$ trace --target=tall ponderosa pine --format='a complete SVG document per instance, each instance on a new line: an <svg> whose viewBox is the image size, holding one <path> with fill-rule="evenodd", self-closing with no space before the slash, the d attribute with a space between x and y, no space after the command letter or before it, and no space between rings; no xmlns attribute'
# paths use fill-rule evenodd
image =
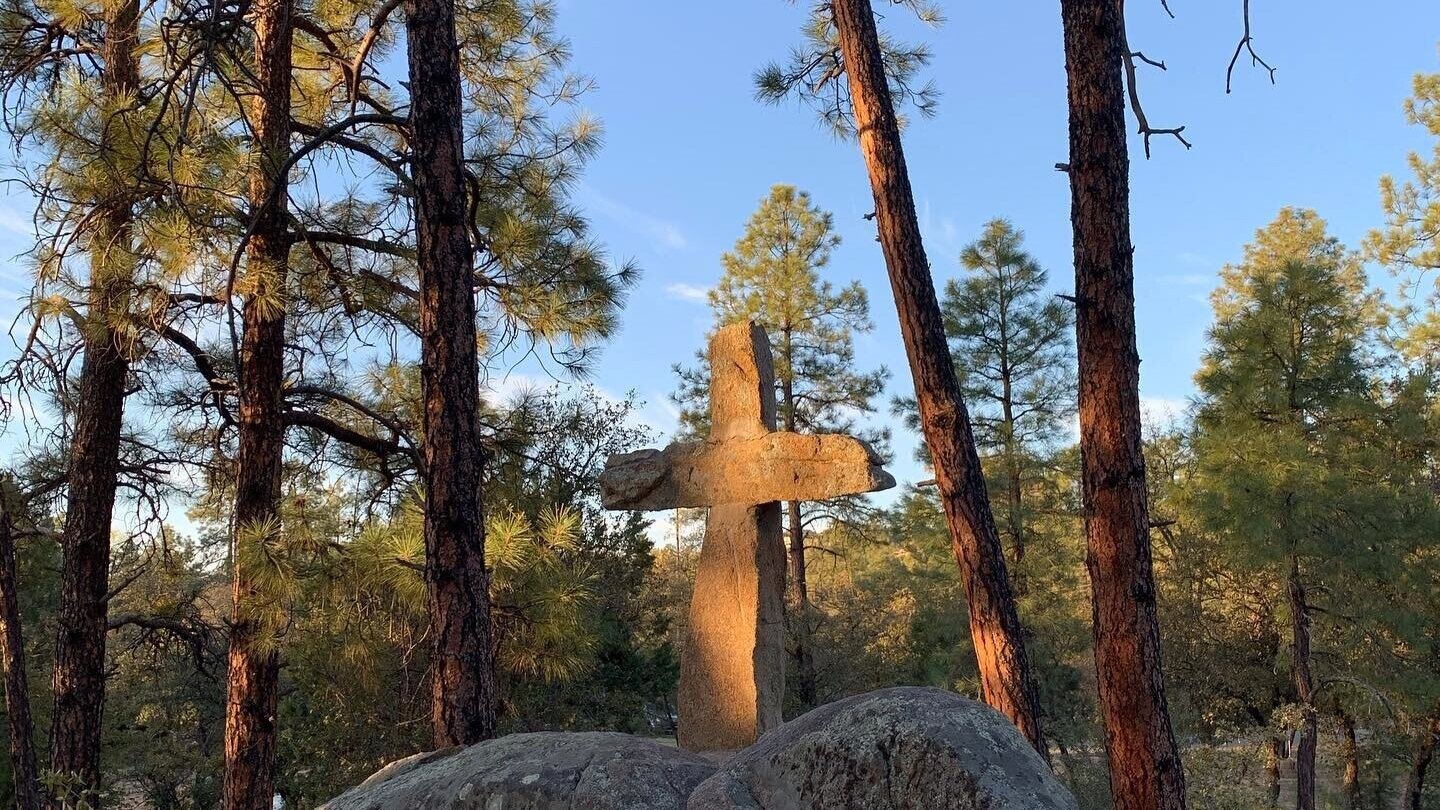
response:
<svg viewBox="0 0 1440 810"><path fill-rule="evenodd" d="M138 32L140 9L138 0L104 3L100 108L103 119L96 145L96 162L108 178L105 192L93 199L93 222L86 237L91 272L82 335L84 358L78 385L68 462L60 604L52 685L54 704L49 769L59 774L73 776L90 801L99 801L101 730L104 696L111 523L118 481L122 423L133 336L127 322L135 270L132 236L135 152L144 129L134 112L139 100Z"/></svg>
<svg viewBox="0 0 1440 810"><path fill-rule="evenodd" d="M1214 296L1216 320L1197 383L1202 397L1196 421L1196 496L1206 522L1222 537L1224 549L1242 569L1265 571L1282 586L1289 630L1291 678L1301 713L1301 736L1296 757L1298 808L1314 810L1320 676L1316 671L1317 616L1335 614L1359 621L1387 578L1383 571L1398 569L1403 539L1386 513L1411 512L1393 498L1383 466L1393 466L1373 431L1383 423L1367 366L1378 309L1358 258L1325 233L1325 225L1313 212L1287 209L1246 248L1243 262L1222 270L1223 285ZM1375 584L1371 596L1352 599L1357 581Z"/></svg>
<svg viewBox="0 0 1440 810"><path fill-rule="evenodd" d="M42 810L42 797L34 738L34 725L31 711L16 561L16 513L19 509L19 491L11 477L3 476L0 480L0 658L4 671L4 695L7 725L9 730L9 752L17 810Z"/></svg>
<svg viewBox="0 0 1440 810"><path fill-rule="evenodd" d="M1123 61L1127 53L1122 3L1112 0L1061 0L1068 91L1070 154L1068 169L1072 195L1082 485L1088 566L1092 589L1096 670L1109 762L1111 792L1117 810L1180 810L1185 807L1184 776L1170 721L1163 680L1142 441L1130 223Z"/></svg>
<svg viewBox="0 0 1440 810"><path fill-rule="evenodd" d="M232 594L233 609L228 665L222 808L226 810L267 810L274 798L279 658L271 597L250 580L249 562L257 557L240 545L272 545L283 531L281 520L282 471L285 440L283 393L285 375L287 284L290 248L287 169L291 155L292 7L290 0L258 0L251 7L254 48L253 79L255 84L248 118L254 145L249 181L250 233L243 276L237 283L243 295L243 319L238 374L239 414L233 521L235 528Z"/></svg>
<svg viewBox="0 0 1440 810"><path fill-rule="evenodd" d="M474 250L468 230L471 220L466 189L461 70L454 0L409 0L405 8L411 96L410 139L415 194L414 207L420 287L420 327L426 481L425 510L425 576L428 588L432 651L432 721L436 747L471 744L494 736L498 687L491 639L489 578L485 565L485 516L481 491L486 451L480 437Z"/></svg>
<svg viewBox="0 0 1440 810"><path fill-rule="evenodd" d="M741 321L759 322L773 339L777 401L783 431L855 433L854 417L873 410L872 400L882 391L886 371L860 372L855 367L853 335L870 331L868 296L857 281L838 289L820 277L840 239L832 230L832 215L814 206L808 194L788 185L776 185L762 202L733 248L722 257L724 273L708 297L718 326ZM812 607L807 583L805 544L807 516L801 502L787 503L787 529L798 699L804 708L813 708L818 700L814 656L810 641ZM703 397L709 378L705 368L684 374L680 401L687 406ZM689 406L684 414L693 423L707 418L703 408Z"/></svg>
<svg viewBox="0 0 1440 810"><path fill-rule="evenodd" d="M5 375L6 383L52 396L60 412L59 441L41 450L62 458L66 473L36 491L64 483L60 608L57 615L50 764L61 800L95 802L99 787L101 728L105 698L107 612L111 591L111 526L118 487L139 493L138 502L157 506L171 482L144 428L123 424L130 385L144 378L134 372L151 352L183 295L172 295L178 282L202 263L194 243L208 239L216 199L224 196L231 153L220 138L212 138L202 162L186 147L209 131L208 107L191 106L196 91L193 30L154 24L161 12L138 3L54 4L7 0L0 18L4 57L0 61L0 86L7 106L6 127L28 145L26 179L37 197L36 283L26 314L34 318L29 339ZM159 46L162 27L170 48Z"/></svg>
<svg viewBox="0 0 1440 810"><path fill-rule="evenodd" d="M988 222L981 237L964 248L959 259L969 275L962 280L953 279L946 283L942 310L964 397L972 406L972 419L980 452L995 455L1000 464L1005 500L1005 520L1018 587L1026 550L1026 481L1036 471L1036 453L1051 445L1064 432L1073 409L1075 379L1071 370L1071 309L1045 291L1049 274L1023 249L1023 235L1004 219Z"/></svg>
<svg viewBox="0 0 1440 810"><path fill-rule="evenodd" d="M1437 745L1440 741L1440 710L1436 710L1424 723L1419 730L1408 776L1402 806L1404 810L1424 810L1424 798L1426 778L1433 759Z"/></svg>
<svg viewBox="0 0 1440 810"><path fill-rule="evenodd" d="M921 425L933 460L942 502L966 590L971 633L986 701L1010 718L1041 754L1048 759L1037 698L1002 545L991 509L968 414L949 352L941 312L925 254L903 149L894 99L896 94L927 103L927 90L911 91L909 83L917 66L925 62L924 52L901 49L879 35L869 0L834 0L819 7L808 31L815 54L799 53L789 69L771 65L756 76L761 96L774 100L790 92L813 97L822 91L834 93L823 114L857 136L871 183L879 238L889 274L915 390ZM934 11L914 1L906 3L932 19Z"/></svg>
<svg viewBox="0 0 1440 810"><path fill-rule="evenodd" d="M1397 312L1406 328L1398 344L1408 360L1412 361L1416 376L1428 376L1432 403L1440 361L1440 282L1435 277L1440 268L1440 73L1418 73L1412 79L1412 95L1405 101L1404 110L1407 122L1423 127L1437 141L1430 154L1410 152L1407 161L1414 179L1399 184L1392 176L1382 177L1380 185L1385 226L1370 232L1365 242L1366 256L1377 260L1401 278L1400 291L1404 299ZM1407 810L1420 810L1423 788L1440 732L1440 706L1433 704L1433 696L1425 695L1426 705L1415 708L1412 725L1416 739L1404 801ZM1430 488L1440 498L1440 455L1432 447L1428 461ZM1430 422L1440 419L1440 410L1431 405Z"/></svg>

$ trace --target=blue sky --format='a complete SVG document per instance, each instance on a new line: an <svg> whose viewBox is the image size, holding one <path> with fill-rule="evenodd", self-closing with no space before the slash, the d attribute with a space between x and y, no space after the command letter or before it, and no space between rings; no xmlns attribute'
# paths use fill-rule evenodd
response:
<svg viewBox="0 0 1440 810"><path fill-rule="evenodd" d="M602 120L607 138L576 196L615 259L634 259L644 272L623 316L623 328L596 366L593 383L611 397L633 391L647 403L640 416L666 439L675 422L666 398L675 385L671 365L691 360L711 322L702 294L719 276L719 257L740 235L745 221L773 183L795 183L831 212L843 239L828 275L838 283L858 278L871 292L875 331L858 342L860 365L892 369L891 394L910 387L880 251L864 214L873 209L863 164L854 145L834 139L807 109L754 102L751 74L795 45L807 4L768 0L708 4L683 0L558 0L558 27L574 48L573 67L597 83L582 105ZM1141 92L1155 126L1184 124L1194 150L1157 138L1151 161L1132 143L1132 197L1143 396L1159 408L1183 406L1201 350L1216 272L1283 204L1313 207L1329 220L1333 233L1352 246L1380 221L1377 182L1383 172L1404 172L1407 151L1430 148L1423 132L1404 123L1401 106L1415 71L1440 71L1440 3L1430 0L1376 2L1256 0L1252 5L1256 47L1277 69L1277 85L1241 61L1232 95L1224 92L1225 67L1240 33L1240 0L1169 0L1178 19L1166 18L1158 0L1131 0L1131 43L1171 69L1141 69ZM1065 87L1058 2L942 3L948 21L937 31L920 26L899 9L886 8L886 24L902 37L928 40L936 57L928 72L943 93L936 118L916 120L905 135L908 161L937 283L958 273L957 252L990 217L1007 216L1027 233L1029 249L1049 268L1057 293L1071 285L1068 185L1053 166L1067 157ZM0 198L0 256L16 256L32 244L27 197ZM0 263L0 316L8 323L28 283L24 262ZM897 429L895 473L902 480L924 477L911 458L914 438ZM495 383L501 392L533 382L550 384L540 369L522 365Z"/></svg>
<svg viewBox="0 0 1440 810"><path fill-rule="evenodd" d="M1174 21L1155 2L1131 2L1129 12L1131 45L1168 64L1169 71L1142 70L1140 88L1153 126L1185 125L1192 151L1167 138L1153 141L1154 158L1146 162L1137 139L1132 145L1132 200L1143 396L1152 404L1184 405L1203 344L1215 274L1284 205L1312 206L1328 219L1333 233L1352 246L1380 221L1377 182L1382 173L1404 173L1406 152L1429 146L1423 132L1405 124L1401 107L1415 72L1440 70L1440 2L1397 0L1381 3L1257 0L1251 14L1257 49L1277 70L1275 85L1242 58L1230 96L1225 93L1225 68L1241 32L1240 0L1171 0ZM879 246L862 215L873 209L864 167L854 144L837 141L805 109L754 102L750 74L794 45L807 3L560 0L558 26L574 47L574 67L597 82L583 105L605 123L606 145L589 169L578 199L614 256L635 259L645 272L624 313L624 327L596 368L596 384L615 395L634 389L648 403L643 416L661 431L674 427L663 401L675 382L669 366L691 359L711 321L700 293L716 281L721 253L732 245L759 199L777 182L796 184L833 213L843 239L828 274L836 282L858 279L871 291L875 331L859 340L860 363L892 369L891 393L910 386ZM907 157L936 281L958 274L957 252L991 216L1007 216L1026 232L1029 249L1048 267L1057 292L1071 287L1071 240L1067 178L1052 167L1067 156L1065 83L1058 2L942 3L948 21L938 30L920 27L898 9L886 9L887 23L902 36L927 39L936 57L928 73L943 93L935 118L915 121L906 134ZM897 472L902 480L920 474L909 458L914 439L897 431Z"/></svg>

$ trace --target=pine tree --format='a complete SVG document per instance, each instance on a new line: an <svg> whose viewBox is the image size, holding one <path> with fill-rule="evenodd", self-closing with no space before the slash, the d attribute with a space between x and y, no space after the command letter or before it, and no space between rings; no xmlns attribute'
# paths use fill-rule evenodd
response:
<svg viewBox="0 0 1440 810"><path fill-rule="evenodd" d="M233 517L236 549L232 590L233 610L229 653L222 809L227 810L266 810L273 805L279 668L277 641L266 615L273 609L266 594L250 578L253 572L240 562L251 556L240 544L270 544L283 529L280 516L285 428L282 391L285 377L286 304L290 254L288 169L291 156L292 6L289 0L261 0L251 7L254 45L253 79L255 86L249 120L256 152L249 177L251 221L244 274L238 286L243 290L243 326L238 374L239 417Z"/></svg>
<svg viewBox="0 0 1440 810"><path fill-rule="evenodd" d="M104 700L106 624L111 522L118 480L122 423L132 347L127 323L135 273L132 235L134 179L133 151L143 128L135 109L139 87L138 47L140 6L137 0L125 0L104 5L100 109L104 119L96 145L97 161L110 176L109 188L92 196L94 226L87 238L90 261L89 298L82 338L84 350L69 458L63 549L61 602L52 685L55 705L51 733L50 770L74 779L79 798L98 803L102 712Z"/></svg>
<svg viewBox="0 0 1440 810"><path fill-rule="evenodd" d="M42 798L34 738L34 726L31 711L16 561L16 514L19 510L19 491L12 477L5 475L0 478L0 661L3 665L6 718L9 734L9 753L14 784L16 806L18 810L41 810Z"/></svg>
<svg viewBox="0 0 1440 810"><path fill-rule="evenodd" d="M100 787L100 750L105 699L107 613L110 594L112 515L120 485L150 500L169 485L141 428L124 425L132 385L180 298L170 295L179 278L197 267L195 243L206 238L186 213L214 214L232 161L223 139L211 136L208 115L189 105L198 93L192 56L196 42L180 21L191 8L167 18L170 49L161 47L157 8L129 2L40 4L7 0L0 15L0 34L5 53L0 68L9 131L28 142L34 161L22 176L38 200L35 286L27 313L34 318L28 343L3 378L31 395L42 390L60 407L62 423L49 450L63 457L64 473L52 484L64 486L60 601L51 684L55 700L50 739L50 767L60 799L96 803ZM206 161L197 161L188 147L205 139ZM70 356L81 358L80 373L71 380Z"/></svg>
<svg viewBox="0 0 1440 810"><path fill-rule="evenodd" d="M1061 0L1068 91L1070 160L1067 167L1072 193L1082 489L1093 606L1096 670L1109 759L1110 787L1117 810L1184 810L1184 775L1169 716L1163 680L1139 405L1139 359L1136 341L1128 178L1129 167L1122 65L1127 53L1122 4L1111 0Z"/></svg>
<svg viewBox="0 0 1440 810"><path fill-rule="evenodd" d="M812 50L797 52L789 69L773 65L756 76L761 96L775 101L790 92L815 99L821 91L831 94L821 115L841 123L840 130L855 133L869 173L876 209L874 215L890 279L914 385L921 423L932 457L957 560L964 580L972 635L986 701L1012 720L1042 756L1048 758L1033 680L1003 550L991 508L967 410L947 346L942 316L924 249L904 155L894 98L915 100L923 113L931 95L926 89L912 90L909 81L925 59L924 50L898 48L879 34L869 0L835 0L819 7L807 30ZM906 2L928 20L938 19L938 13L922 2Z"/></svg>
<svg viewBox="0 0 1440 810"><path fill-rule="evenodd" d="M722 258L724 272L709 296L717 327L741 321L756 321L772 336L779 419L783 431L857 433L856 416L874 411L872 400L882 391L886 371L860 372L855 367L853 335L870 331L868 295L857 281L838 289L820 277L841 239L832 230L832 215L815 206L808 194L789 185L775 185L748 222L744 234ZM791 590L790 604L799 702L805 710L817 705L817 679L810 640L812 607L806 577L805 526L814 519L800 502L787 503L787 529ZM677 399L686 407L681 416L691 428L703 431L708 414L703 406L709 373L702 363L699 369L682 373L682 390Z"/></svg>
<svg viewBox="0 0 1440 810"><path fill-rule="evenodd" d="M1422 127L1438 141L1429 156L1413 151L1407 158L1414 180L1399 183L1387 174L1380 181L1382 207L1385 217L1385 226L1370 233L1365 242L1366 254L1385 265L1402 278L1402 293L1408 301L1400 312L1409 328L1403 345L1410 356L1433 364L1435 356L1440 356L1440 281L1433 278L1440 267L1440 73L1414 75L1411 96L1405 101L1404 110L1408 123Z"/></svg>
<svg viewBox="0 0 1440 810"><path fill-rule="evenodd" d="M485 565L485 513L481 494L485 457L478 430L479 395L473 248L468 230L469 204L465 179L461 70L454 0L411 0L407 7L406 27L411 95L411 139L420 299L426 486L425 513L425 575L429 593L432 642L432 721L436 747L473 744L495 734L497 688L489 608L489 577Z"/></svg>
<svg viewBox="0 0 1440 810"><path fill-rule="evenodd" d="M1315 808L1315 760L1319 731L1316 662L1317 620L1324 600L1326 613L1352 613L1360 605L1338 605L1350 579L1373 581L1366 569L1396 563L1394 538L1384 529L1387 487L1376 465L1382 461L1365 425L1380 423L1369 367L1378 302L1367 288L1359 258L1326 234L1324 223L1313 212L1287 209L1246 248L1244 261L1221 271L1223 285L1213 296L1216 319L1197 383L1202 397L1197 417L1195 486L1203 515L1244 569L1268 571L1281 586L1289 620L1290 671L1301 714L1301 738L1297 755L1298 808Z"/></svg>
<svg viewBox="0 0 1440 810"><path fill-rule="evenodd" d="M1026 552L1026 481L1036 473L1037 456L1061 436L1073 411L1074 380L1071 368L1070 309L1046 291L1048 274L1023 248L1023 235L1004 219L989 221L981 237L961 250L961 263L970 274L964 279L947 281L942 305L947 335L966 401L971 403L977 443L982 454L993 455L999 463L1005 501L1005 520L1018 587Z"/></svg>

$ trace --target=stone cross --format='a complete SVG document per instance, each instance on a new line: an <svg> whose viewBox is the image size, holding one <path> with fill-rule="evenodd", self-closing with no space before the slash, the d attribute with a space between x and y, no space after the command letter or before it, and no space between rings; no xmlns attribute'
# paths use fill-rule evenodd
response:
<svg viewBox="0 0 1440 810"><path fill-rule="evenodd" d="M644 450L611 456L600 478L602 505L616 510L665 510L686 507L710 507L690 612L678 697L678 744L691 751L732 750L748 746L762 734L781 723L784 677L784 611L785 563L779 501L813 501L889 488L895 483L869 445L853 437L777 432L773 362L768 338L761 327L751 322L722 327L712 336L709 349L711 429L706 441L674 443L662 450Z"/></svg>

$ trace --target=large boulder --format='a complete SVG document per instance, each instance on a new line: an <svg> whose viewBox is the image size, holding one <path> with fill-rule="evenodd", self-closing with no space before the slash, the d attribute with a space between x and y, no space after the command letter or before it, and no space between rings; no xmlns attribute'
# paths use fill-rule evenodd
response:
<svg viewBox="0 0 1440 810"><path fill-rule="evenodd" d="M545 733L510 735L470 746L423 754L393 763L351 790L324 805L323 810L625 810L683 810L690 792L716 769L713 764L693 754L638 737L614 733Z"/></svg>
<svg viewBox="0 0 1440 810"><path fill-rule="evenodd" d="M904 687L863 694L818 708L768 733L757 744L736 754L692 793L687 810L839 810L850 807L883 810L1076 810L1076 802L1008 719L991 708L942 689Z"/></svg>

